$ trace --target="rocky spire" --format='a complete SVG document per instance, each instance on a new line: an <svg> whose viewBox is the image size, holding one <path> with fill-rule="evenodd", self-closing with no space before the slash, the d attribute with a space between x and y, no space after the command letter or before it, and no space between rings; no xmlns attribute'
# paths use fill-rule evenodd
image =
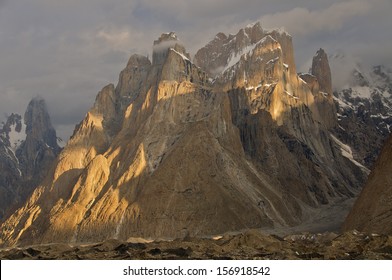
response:
<svg viewBox="0 0 392 280"><path fill-rule="evenodd" d="M41 141L47 144L53 148L58 148L57 141L56 132L53 127L51 123L45 100L39 97L37 97L32 99L28 105L27 109L24 116L24 121L26 125L26 141L32 140Z"/></svg>
<svg viewBox="0 0 392 280"><path fill-rule="evenodd" d="M46 173L43 169L42 165L53 161L61 149L57 143L57 139L56 132L51 123L45 100L39 97L31 99L24 116L24 122L26 126L26 140L24 141L16 152L16 155L20 161L22 173L29 178L38 178L42 179Z"/></svg>
<svg viewBox="0 0 392 280"><path fill-rule="evenodd" d="M331 72L326 52L321 48L317 51L317 52L313 59L312 63L311 74L315 76L316 77L318 81L320 86L320 90L328 94L329 97L332 98L332 85Z"/></svg>

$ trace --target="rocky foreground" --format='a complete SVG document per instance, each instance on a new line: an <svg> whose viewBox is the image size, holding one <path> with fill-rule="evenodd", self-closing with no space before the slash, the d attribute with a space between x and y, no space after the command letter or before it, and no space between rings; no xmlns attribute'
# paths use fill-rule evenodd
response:
<svg viewBox="0 0 392 280"><path fill-rule="evenodd" d="M128 259L223 259L229 260L234 259L299 260L321 259L338 260L352 260L371 259L375 260L392 259L392 236L360 233L356 231L347 232L339 235L334 233L289 235L283 238L276 235L265 235L256 230L251 230L241 234L220 236L209 239L187 238L170 241L159 241L138 243L134 242L124 242L117 240L108 240L102 243L78 245L58 244L38 245L22 248L0 249L0 259L111 259L115 260Z"/></svg>

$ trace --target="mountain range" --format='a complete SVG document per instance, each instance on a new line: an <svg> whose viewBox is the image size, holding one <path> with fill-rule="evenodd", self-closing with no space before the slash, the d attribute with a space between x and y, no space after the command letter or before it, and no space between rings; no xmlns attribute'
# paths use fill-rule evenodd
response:
<svg viewBox="0 0 392 280"><path fill-rule="evenodd" d="M358 195L366 180L377 153L389 132L390 118L390 72L381 67L375 68L369 77L358 70L352 73L354 81L341 91L334 91L328 55L321 49L314 55L310 73L297 74L291 35L281 30L265 30L257 23L240 30L235 36L219 33L191 59L174 32L164 33L153 44L152 61L141 55L131 56L116 85L108 84L98 94L94 104L79 124L61 153L54 132L45 113L31 113L37 101L25 113L26 140L18 142L11 132L23 132L21 117L13 114L2 130L2 143L7 154L19 158L8 161L11 170L19 160L21 173L29 180L34 178L36 187L24 204L2 223L1 242L5 246L60 242L69 243L96 242L112 238L124 240L135 237L170 239L189 236L209 236L252 228L267 230L290 229L306 224L316 232L321 221L327 231L339 228L350 206L335 216L333 209L341 207ZM31 158L32 150L46 146L40 166ZM31 129L30 121L38 119L45 129Z"/></svg>

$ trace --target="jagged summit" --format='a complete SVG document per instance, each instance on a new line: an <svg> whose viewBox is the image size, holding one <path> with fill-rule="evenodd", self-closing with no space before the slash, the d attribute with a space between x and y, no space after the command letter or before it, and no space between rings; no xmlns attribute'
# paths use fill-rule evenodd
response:
<svg viewBox="0 0 392 280"><path fill-rule="evenodd" d="M243 49L259 41L263 37L264 33L260 24L256 24L251 27L240 29L236 35L227 35L223 33L218 33L212 41L198 51L195 56L194 59L195 64L199 66L210 75L213 77L222 72L222 71L228 64L231 58L239 55L243 53Z"/></svg>
<svg viewBox="0 0 392 280"><path fill-rule="evenodd" d="M264 30L259 22L258 22L245 28L239 30L237 34L233 35L226 35L223 33L218 33L215 38L197 52L194 59L195 64L199 66L210 75L214 77L220 74L233 64L233 61L237 60L245 53L253 49L256 44L265 37L269 36L278 41L283 49L283 60L290 68L291 72L295 73L295 68L294 57L292 53L292 41L291 36L281 30Z"/></svg>
<svg viewBox="0 0 392 280"><path fill-rule="evenodd" d="M162 65L165 61L167 54L168 53L170 49L172 49L185 56L189 59L190 57L188 53L187 54L185 48L179 40L177 36L174 32L170 32L168 33L164 33L158 38L160 39L155 40L153 46L153 65Z"/></svg>

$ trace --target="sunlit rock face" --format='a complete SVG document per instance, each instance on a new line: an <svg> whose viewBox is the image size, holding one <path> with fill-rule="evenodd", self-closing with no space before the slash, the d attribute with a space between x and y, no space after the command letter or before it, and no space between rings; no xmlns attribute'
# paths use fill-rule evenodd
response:
<svg viewBox="0 0 392 280"><path fill-rule="evenodd" d="M367 182L347 218L343 226L343 230L350 230L355 229L370 233L375 233L392 234L392 177L391 173L392 163L392 137L390 136L382 149L379 157L375 163L370 174Z"/></svg>
<svg viewBox="0 0 392 280"><path fill-rule="evenodd" d="M131 237L158 238L173 238L187 236L203 236L251 228L263 228L288 227L308 221L312 214L327 205L332 207L336 202L353 197L366 176L366 171L356 162L341 152L341 144L328 130L328 122L319 110L317 95L327 98L296 74L291 39L287 33L280 31L265 31L257 24L243 29L235 37L220 34L196 55L197 64L193 63L175 34L167 32L154 42L152 64L146 57L132 56L126 68L121 72L118 85L107 85L97 96L95 104L75 130L68 144L58 157L54 168L24 206L6 221L1 237L4 244L11 245L16 244L66 242L91 242L112 238L127 240ZM228 41L230 50L221 47Z"/></svg>
<svg viewBox="0 0 392 280"><path fill-rule="evenodd" d="M57 141L56 133L51 123L45 101L38 97L31 100L23 117L17 114L11 114L0 130L0 198L0 220L6 217L13 210L18 206L25 202L39 182L46 176L53 162L60 151Z"/></svg>

